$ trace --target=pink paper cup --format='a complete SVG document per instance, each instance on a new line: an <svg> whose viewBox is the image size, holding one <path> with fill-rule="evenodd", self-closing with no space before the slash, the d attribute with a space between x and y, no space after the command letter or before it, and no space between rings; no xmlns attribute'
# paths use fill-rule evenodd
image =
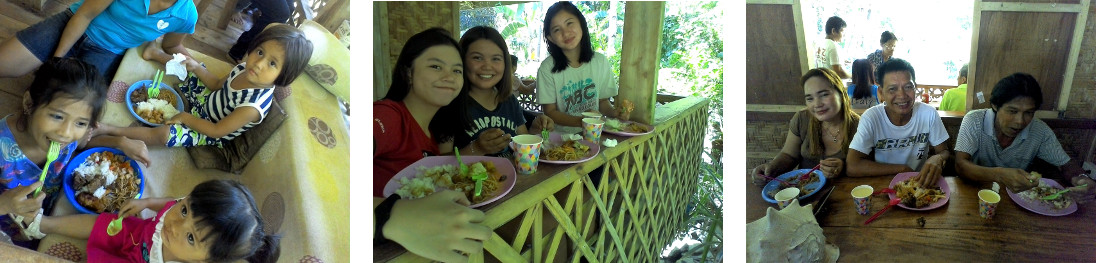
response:
<svg viewBox="0 0 1096 263"><path fill-rule="evenodd" d="M543 139L539 136L531 135L519 135L512 138L510 145L514 150L515 166L519 174L531 174L536 173Z"/></svg>
<svg viewBox="0 0 1096 263"><path fill-rule="evenodd" d="M592 142L596 144L600 144L600 139L603 129L604 124L605 122L599 118L584 118L583 121L584 130L583 132L583 136L586 141Z"/></svg>
<svg viewBox="0 0 1096 263"><path fill-rule="evenodd" d="M1000 200L1000 196L999 193L989 190L983 190L978 191L979 203L979 214L982 218L987 219L991 219L995 214L996 207Z"/></svg>
<svg viewBox="0 0 1096 263"><path fill-rule="evenodd" d="M866 185L861 185L854 188L851 192L856 208L857 213L861 215L867 215L871 207L870 203L871 195L874 190L872 186Z"/></svg>

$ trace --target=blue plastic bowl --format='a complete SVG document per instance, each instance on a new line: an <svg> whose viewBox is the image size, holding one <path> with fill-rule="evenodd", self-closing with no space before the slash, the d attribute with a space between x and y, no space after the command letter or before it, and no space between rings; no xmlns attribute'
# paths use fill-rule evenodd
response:
<svg viewBox="0 0 1096 263"><path fill-rule="evenodd" d="M103 147L95 147L84 151L72 158L70 162L65 167L63 174L63 188L68 199L73 206L82 213L89 214L99 214L84 207L77 201L75 191L73 188L73 173L75 169L85 162L85 161L91 154L99 152L111 152L117 155L123 156L130 164L133 167L137 177L141 180L138 193L135 198L140 198L143 194L145 183L145 178L141 169L137 162L127 156L120 150Z"/></svg>
<svg viewBox="0 0 1096 263"><path fill-rule="evenodd" d="M819 192L828 180L820 170L816 170L811 173L817 176L820 180L804 186L807 190L806 192L802 192L798 198L801 201ZM762 190L762 196L765 201L772 203L776 203L778 202L766 193L775 193L780 186L780 181L772 180L767 184L766 184ZM812 169L798 169L786 173L776 177L776 178L790 182L797 180L793 178L804 175Z"/></svg>
<svg viewBox="0 0 1096 263"><path fill-rule="evenodd" d="M152 80L142 80L134 83L128 88L125 94L125 98L127 109L132 116L142 123L154 127L161 126L161 124L150 123L138 115L134 110L135 102L132 101L131 96L135 89L151 85ZM184 112L183 103L180 95L172 87L162 82L160 84L160 92L170 92L176 95L176 107L179 112Z"/></svg>

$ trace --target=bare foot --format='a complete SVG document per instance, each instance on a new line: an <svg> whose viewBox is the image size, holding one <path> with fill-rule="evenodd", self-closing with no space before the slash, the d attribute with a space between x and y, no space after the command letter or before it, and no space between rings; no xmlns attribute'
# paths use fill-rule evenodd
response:
<svg viewBox="0 0 1096 263"><path fill-rule="evenodd" d="M157 45L155 41L148 41L143 44L142 58L146 60L156 61L161 63L165 63L171 60L169 59L163 59L166 57L171 57L171 55L165 52L160 45Z"/></svg>

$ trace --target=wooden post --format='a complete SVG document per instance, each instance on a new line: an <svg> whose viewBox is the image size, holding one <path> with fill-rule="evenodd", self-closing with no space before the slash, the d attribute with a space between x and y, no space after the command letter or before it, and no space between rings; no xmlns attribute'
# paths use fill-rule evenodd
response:
<svg viewBox="0 0 1096 263"><path fill-rule="evenodd" d="M373 26L373 35L374 69L373 100L375 101L385 96L390 82L389 78L391 75L391 68L394 62L389 59L389 42L388 11L386 2L373 2L374 7L373 12L374 21Z"/></svg>
<svg viewBox="0 0 1096 263"><path fill-rule="evenodd" d="M631 117L632 120L648 124L652 123L656 94L655 94L658 80L659 54L662 32L662 23L665 11L665 2L627 2L625 8L627 12L623 36L619 82L619 88L617 100L624 99L630 100L636 105Z"/></svg>

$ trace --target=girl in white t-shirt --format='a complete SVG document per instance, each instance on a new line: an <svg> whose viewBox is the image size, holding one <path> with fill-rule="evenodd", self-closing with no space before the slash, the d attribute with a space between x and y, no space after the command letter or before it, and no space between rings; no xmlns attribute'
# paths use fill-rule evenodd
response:
<svg viewBox="0 0 1096 263"><path fill-rule="evenodd" d="M582 125L582 112L597 112L612 118L628 119L629 112L616 111L608 99L617 95L618 89L617 81L605 56L593 51L587 22L579 10L571 2L558 2L550 7L545 15L543 32L551 58L543 61L538 71L538 103L544 105L544 112L555 121L557 125L566 127L556 127L565 132L580 132Z"/></svg>

